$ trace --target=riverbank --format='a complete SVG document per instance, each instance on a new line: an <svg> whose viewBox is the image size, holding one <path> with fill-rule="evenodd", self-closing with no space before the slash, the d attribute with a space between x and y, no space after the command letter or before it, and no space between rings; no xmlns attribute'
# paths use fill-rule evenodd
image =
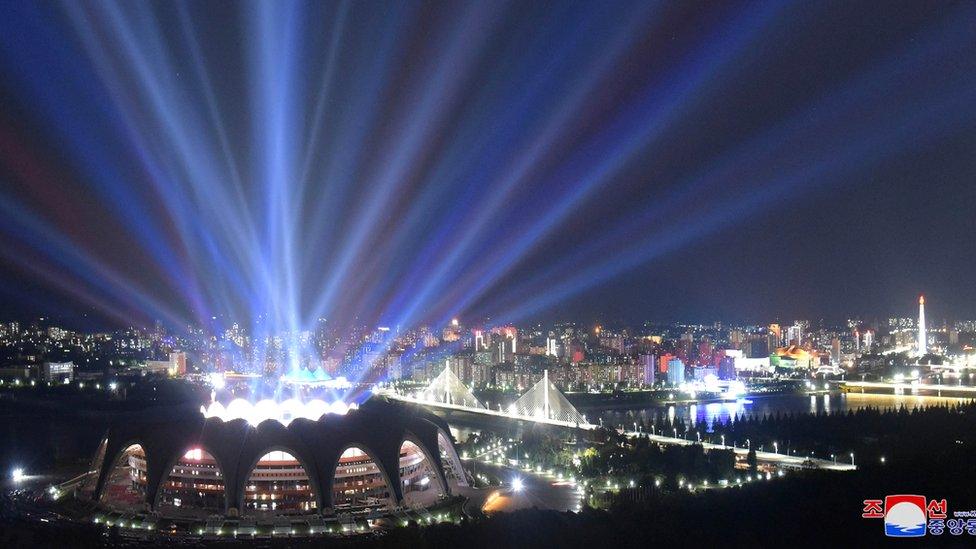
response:
<svg viewBox="0 0 976 549"><path fill-rule="evenodd" d="M850 394L870 394L904 396L928 396L971 399L976 398L976 387L969 386L937 384L933 385L902 383L868 382L843 382L839 387L842 392Z"/></svg>

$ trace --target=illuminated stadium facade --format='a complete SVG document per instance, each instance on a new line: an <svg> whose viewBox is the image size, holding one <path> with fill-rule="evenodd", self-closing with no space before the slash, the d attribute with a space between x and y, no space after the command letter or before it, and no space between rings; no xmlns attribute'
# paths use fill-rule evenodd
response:
<svg viewBox="0 0 976 549"><path fill-rule="evenodd" d="M202 517L216 514L253 516L358 513L382 513L403 507L418 508L434 505L467 483L446 424L441 419L417 407L375 399L345 413L327 413L316 420L300 417L285 422L267 418L254 425L244 418L196 417L180 420L135 422L111 427L93 459L90 481L84 493L108 509L129 511L152 511L164 516Z"/></svg>

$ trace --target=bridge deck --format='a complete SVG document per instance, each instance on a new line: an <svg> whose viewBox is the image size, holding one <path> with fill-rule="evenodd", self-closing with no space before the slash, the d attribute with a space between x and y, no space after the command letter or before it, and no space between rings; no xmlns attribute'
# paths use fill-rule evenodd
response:
<svg viewBox="0 0 976 549"><path fill-rule="evenodd" d="M483 408L474 408L458 405L413 398L405 395L390 393L382 393L385 397L426 406L450 410L454 410L503 418L520 421L526 421L570 428L588 430L596 430L599 426L586 423L579 423L560 420L537 416L527 416Z"/></svg>
<svg viewBox="0 0 976 549"><path fill-rule="evenodd" d="M599 426L587 423L582 424L536 416L526 416L482 408L475 408L414 398L391 393L383 393L386 397L426 406L510 419L585 430L597 430ZM786 467L805 468L816 468L840 471L856 470L856 465L817 458L804 457L757 450L756 455L758 461L775 464ZM642 436L661 444L675 444L686 445L699 443L707 450L733 450L738 457L748 455L749 449L691 440L633 431L621 431L629 437Z"/></svg>

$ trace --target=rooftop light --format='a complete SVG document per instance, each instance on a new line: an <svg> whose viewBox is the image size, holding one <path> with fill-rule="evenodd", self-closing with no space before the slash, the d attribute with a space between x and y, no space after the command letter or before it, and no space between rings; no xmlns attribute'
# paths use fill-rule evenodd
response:
<svg viewBox="0 0 976 549"><path fill-rule="evenodd" d="M304 403L296 399L290 399L280 403L272 400L262 400L255 404L243 399L238 398L230 402L226 408L220 403L215 401L206 407L201 407L201 412L204 417L209 418L214 417L226 422L238 419L243 419L255 426L266 420L272 419L287 426L293 419L302 418L318 421L323 415L330 414L344 415L349 411L357 408L356 404L347 405L345 402L339 401L329 404L317 399Z"/></svg>

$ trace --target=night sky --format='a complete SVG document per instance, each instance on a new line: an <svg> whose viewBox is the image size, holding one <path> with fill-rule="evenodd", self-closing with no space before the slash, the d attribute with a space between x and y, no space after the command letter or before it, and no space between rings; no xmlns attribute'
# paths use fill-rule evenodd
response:
<svg viewBox="0 0 976 549"><path fill-rule="evenodd" d="M98 326L152 321L223 325L233 320L274 330L308 328L318 319L409 326L452 318L522 323L538 320L768 321L913 315L921 292L934 319L976 319L976 4L969 2L439 2L435 3L31 2L1 0L0 16L0 317L49 315Z"/></svg>

